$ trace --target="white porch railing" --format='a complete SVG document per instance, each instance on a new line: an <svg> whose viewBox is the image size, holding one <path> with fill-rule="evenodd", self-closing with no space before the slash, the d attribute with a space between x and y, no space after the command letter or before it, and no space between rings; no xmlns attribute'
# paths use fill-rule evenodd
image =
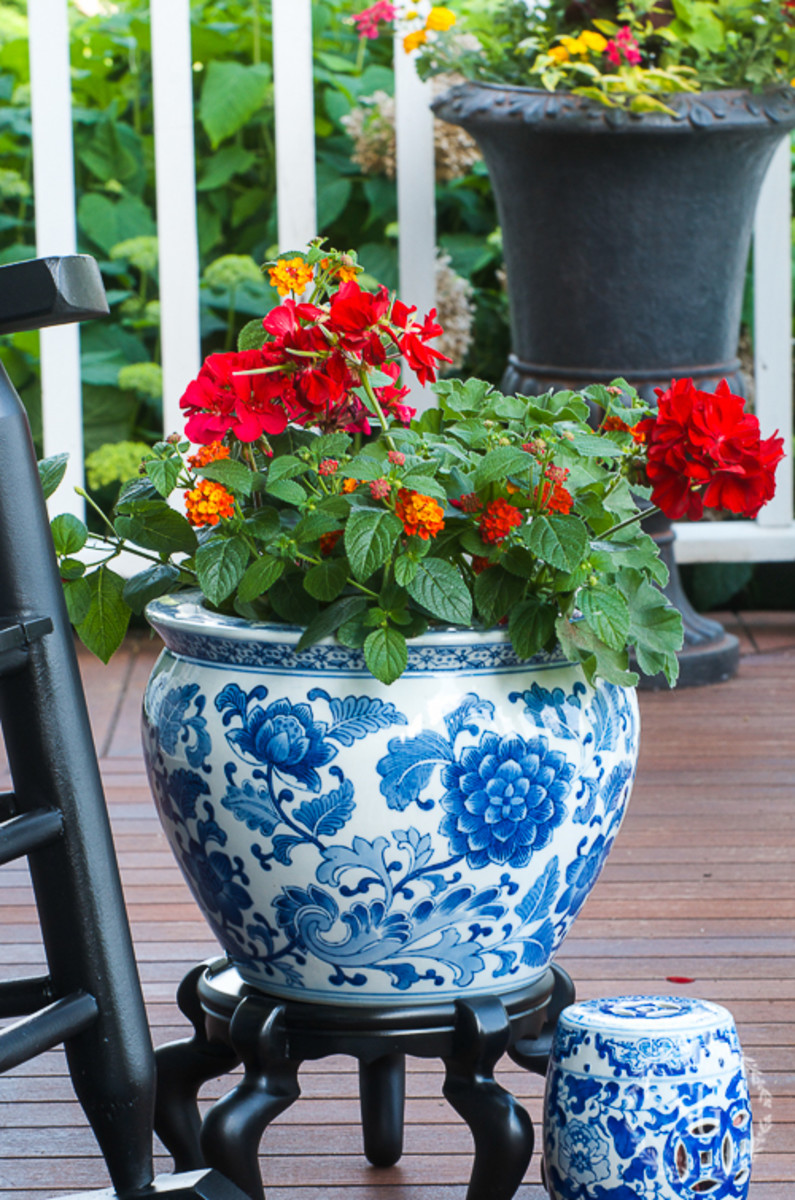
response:
<svg viewBox="0 0 795 1200"><path fill-rule="evenodd" d="M161 317L164 377L164 431L179 428L178 398L199 366L199 281L196 219L189 0L151 0ZM678 561L754 561L795 559L795 522L793 518L790 173L789 142L776 155L765 183L755 223L755 361L756 409L766 434L778 428L785 438L786 458L779 468L777 495L754 522L708 523L678 527ZM37 250L41 255L73 253L76 244L68 50L67 0L30 0L29 12ZM312 0L272 0L276 123L279 243L284 249L303 245L316 233L311 34ZM435 258L433 130L428 91L395 41L400 289L402 298L424 311L433 305ZM42 401L45 453L71 452L68 484L82 484L81 393L79 371L79 331L72 326L42 332ZM61 512L67 503L78 513L82 502L70 489L58 493ZM429 397L417 388L412 402L427 405Z"/></svg>

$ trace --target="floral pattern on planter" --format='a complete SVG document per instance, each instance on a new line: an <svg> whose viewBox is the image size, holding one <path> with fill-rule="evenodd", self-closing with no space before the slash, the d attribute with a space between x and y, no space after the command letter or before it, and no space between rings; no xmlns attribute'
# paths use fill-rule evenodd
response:
<svg viewBox="0 0 795 1200"><path fill-rule="evenodd" d="M220 942L246 979L274 993L335 1002L400 1003L411 989L411 999L448 1000L464 990L509 992L541 976L586 898L618 831L633 775L638 733L635 694L609 684L587 687L579 669L559 662L541 667L547 680L563 680L566 686L541 687L526 665L454 680L445 703L431 677L391 689L337 672L258 670L200 665L166 651L152 675L144 706L144 745L151 786L169 840L190 886ZM415 707L420 697L435 713L432 725Z"/></svg>
<svg viewBox="0 0 795 1200"><path fill-rule="evenodd" d="M697 1200L705 1194L717 1200L745 1200L749 1189L752 1151L751 1112L740 1047L731 1015L717 1004L675 997L623 997L571 1006L560 1018L547 1079L544 1126L545 1167L551 1200Z"/></svg>

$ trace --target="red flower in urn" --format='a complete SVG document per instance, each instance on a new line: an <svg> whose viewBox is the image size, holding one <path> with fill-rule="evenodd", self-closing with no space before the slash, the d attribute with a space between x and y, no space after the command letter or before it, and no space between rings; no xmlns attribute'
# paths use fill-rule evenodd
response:
<svg viewBox="0 0 795 1200"><path fill-rule="evenodd" d="M775 469L783 456L783 439L775 434L762 441L757 417L745 411L743 399L732 392L724 379L713 393L698 390L690 378L674 381L665 392L658 388L658 410L655 416L640 422L637 429L645 435L647 452L646 473L652 488L652 500L668 517L699 519L705 508L723 509L744 517L754 517L775 492Z"/></svg>

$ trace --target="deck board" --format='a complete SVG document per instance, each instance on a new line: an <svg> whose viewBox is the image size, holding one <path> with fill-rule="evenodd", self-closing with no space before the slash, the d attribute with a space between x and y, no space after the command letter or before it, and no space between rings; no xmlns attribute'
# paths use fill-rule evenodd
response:
<svg viewBox="0 0 795 1200"><path fill-rule="evenodd" d="M612 857L560 955L582 998L625 992L668 992L714 999L731 1007L752 1069L757 1129L763 1129L749 1200L792 1200L795 1179L795 614L743 614L738 624L746 649L737 679L725 684L674 693L641 693L642 751L633 800ZM107 669L81 651L80 659L149 1016L156 1045L188 1033L174 1000L177 983L190 964L218 953L168 851L151 805L137 742L140 695L158 649L153 640L132 636ZM305 1066L300 1101L277 1120L264 1139L262 1165L269 1200L462 1200L471 1162L471 1137L441 1097L442 1069L427 1060L409 1062L406 1153L398 1166L385 1171L368 1167L360 1152L355 1065L337 1057ZM107 1173L68 1080L63 1053L57 1049L0 1077L0 1199L34 1200L107 1185ZM16 863L0 870L0 979L35 970L44 963L27 871ZM499 1074L539 1123L543 1082L506 1062ZM536 1154L517 1200L543 1200ZM209 1101L229 1085L214 1081L203 1092ZM0 790L9 785L0 744ZM169 1161L158 1146L157 1169L169 1170Z"/></svg>

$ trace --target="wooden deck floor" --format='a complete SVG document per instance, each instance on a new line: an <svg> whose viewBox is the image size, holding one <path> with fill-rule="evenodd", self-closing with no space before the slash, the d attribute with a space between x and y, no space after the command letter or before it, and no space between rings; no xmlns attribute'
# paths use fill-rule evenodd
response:
<svg viewBox="0 0 795 1200"><path fill-rule="evenodd" d="M675 693L642 694L643 750L631 809L606 869L559 957L577 983L580 999L623 992L680 993L724 1002L733 1012L752 1070L757 1147L750 1200L790 1200L795 1191L795 614L748 614L734 626L742 637L743 657L739 677L727 684ZM83 655L82 666L144 989L156 1045L187 1032L174 1000L176 985L189 966L217 950L172 861L149 800L138 743L138 712L143 686L157 651L155 643L132 638L109 669ZM308 1067L302 1077L303 1097L266 1133L262 1166L269 1200L463 1200L472 1158L469 1133L440 1097L441 1074L434 1064L414 1060L409 1073L406 1154L395 1169L375 1170L361 1156L353 1063L336 1058ZM0 1195L29 1200L108 1185L104 1165L72 1092L60 1049L0 1077ZM26 872L13 865L0 871L0 971L6 977L35 970L44 962ZM499 1077L526 1103L539 1130L542 1082L508 1065ZM519 1200L541 1200L538 1154L534 1156ZM0 786L8 786L0 747ZM165 1155L156 1162L159 1170L171 1169Z"/></svg>

